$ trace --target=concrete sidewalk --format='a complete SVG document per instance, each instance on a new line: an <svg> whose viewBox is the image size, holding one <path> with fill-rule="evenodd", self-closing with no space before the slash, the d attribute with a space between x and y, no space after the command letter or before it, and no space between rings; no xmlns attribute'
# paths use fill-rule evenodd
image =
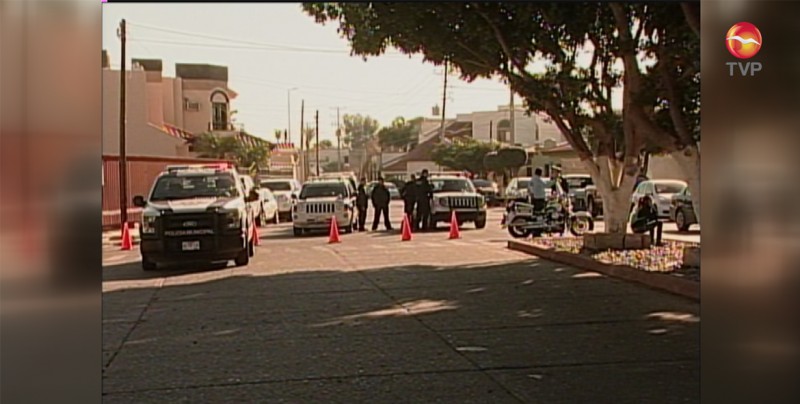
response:
<svg viewBox="0 0 800 404"><path fill-rule="evenodd" d="M109 403L166 402L323 402L584 403L699 403L699 305L686 299L500 249L496 253L504 262L463 265L409 265L397 254L398 263L378 268L362 268L365 252L339 253L336 246L302 255L283 255L279 249L257 256L250 268L143 273L135 263L104 268L103 323L103 401ZM395 256L383 257L389 263Z"/></svg>

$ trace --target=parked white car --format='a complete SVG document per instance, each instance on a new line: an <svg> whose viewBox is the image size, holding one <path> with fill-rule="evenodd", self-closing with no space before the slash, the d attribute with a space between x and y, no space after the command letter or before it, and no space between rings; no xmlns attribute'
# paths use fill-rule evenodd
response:
<svg viewBox="0 0 800 404"><path fill-rule="evenodd" d="M504 197L508 200L515 200L519 201L527 199L528 191L527 189L532 177L518 177L513 179L512 179L506 188Z"/></svg>
<svg viewBox="0 0 800 404"><path fill-rule="evenodd" d="M632 196L631 203L631 211L633 211L637 205L640 198L648 196L652 199L655 206L656 206L659 218L670 219L670 209L673 196L680 193L683 189L687 187L687 183L679 180L647 180L640 183L635 190Z"/></svg>
<svg viewBox="0 0 800 404"><path fill-rule="evenodd" d="M278 205L275 195L267 188L258 188L261 204L261 216L256 219L258 225L262 226L268 223L273 223L277 224L279 222Z"/></svg>
<svg viewBox="0 0 800 404"><path fill-rule="evenodd" d="M278 207L279 218L283 220L287 220L291 221L292 211L294 200L299 194L301 187L300 183L296 180L289 178L271 178L267 179L261 179L260 184L261 188L269 189L275 197Z"/></svg>
<svg viewBox="0 0 800 404"><path fill-rule="evenodd" d="M331 221L335 216L339 230L345 233L351 233L355 228L356 224L354 214L355 210L354 195L346 181L332 180L318 180L305 183L293 207L292 217L293 221L293 235L300 236L306 232L318 230L323 231L330 229Z"/></svg>

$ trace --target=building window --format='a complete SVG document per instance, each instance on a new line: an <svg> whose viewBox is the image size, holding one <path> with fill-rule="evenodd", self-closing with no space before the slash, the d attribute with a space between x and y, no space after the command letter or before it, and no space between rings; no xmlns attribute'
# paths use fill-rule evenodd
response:
<svg viewBox="0 0 800 404"><path fill-rule="evenodd" d="M497 127L497 141L502 142L511 142L511 123L507 118L498 122Z"/></svg>
<svg viewBox="0 0 800 404"><path fill-rule="evenodd" d="M224 92L218 90L212 93L211 97L212 109L212 119L211 126L212 130L229 130L229 100L227 96Z"/></svg>
<svg viewBox="0 0 800 404"><path fill-rule="evenodd" d="M343 163L345 164L349 164L349 156L345 155L344 157L343 155Z"/></svg>

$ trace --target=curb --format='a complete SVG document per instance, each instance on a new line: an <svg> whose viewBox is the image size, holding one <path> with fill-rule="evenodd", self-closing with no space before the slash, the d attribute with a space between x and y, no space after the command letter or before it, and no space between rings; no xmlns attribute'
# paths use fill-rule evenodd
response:
<svg viewBox="0 0 800 404"><path fill-rule="evenodd" d="M641 284L651 288L682 296L696 301L700 301L700 283L659 273L649 273L628 266L602 263L593 259L569 253L559 252L535 246L529 243L516 241L508 241L508 249L534 255L552 261L576 267L580 269L600 273L611 277Z"/></svg>

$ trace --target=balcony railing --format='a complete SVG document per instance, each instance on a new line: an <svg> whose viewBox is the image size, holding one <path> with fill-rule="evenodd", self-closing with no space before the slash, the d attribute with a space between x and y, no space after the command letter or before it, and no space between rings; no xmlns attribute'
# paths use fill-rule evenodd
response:
<svg viewBox="0 0 800 404"><path fill-rule="evenodd" d="M229 132L234 131L244 131L244 125L240 123L211 122L209 122L208 127L208 131L225 131Z"/></svg>

